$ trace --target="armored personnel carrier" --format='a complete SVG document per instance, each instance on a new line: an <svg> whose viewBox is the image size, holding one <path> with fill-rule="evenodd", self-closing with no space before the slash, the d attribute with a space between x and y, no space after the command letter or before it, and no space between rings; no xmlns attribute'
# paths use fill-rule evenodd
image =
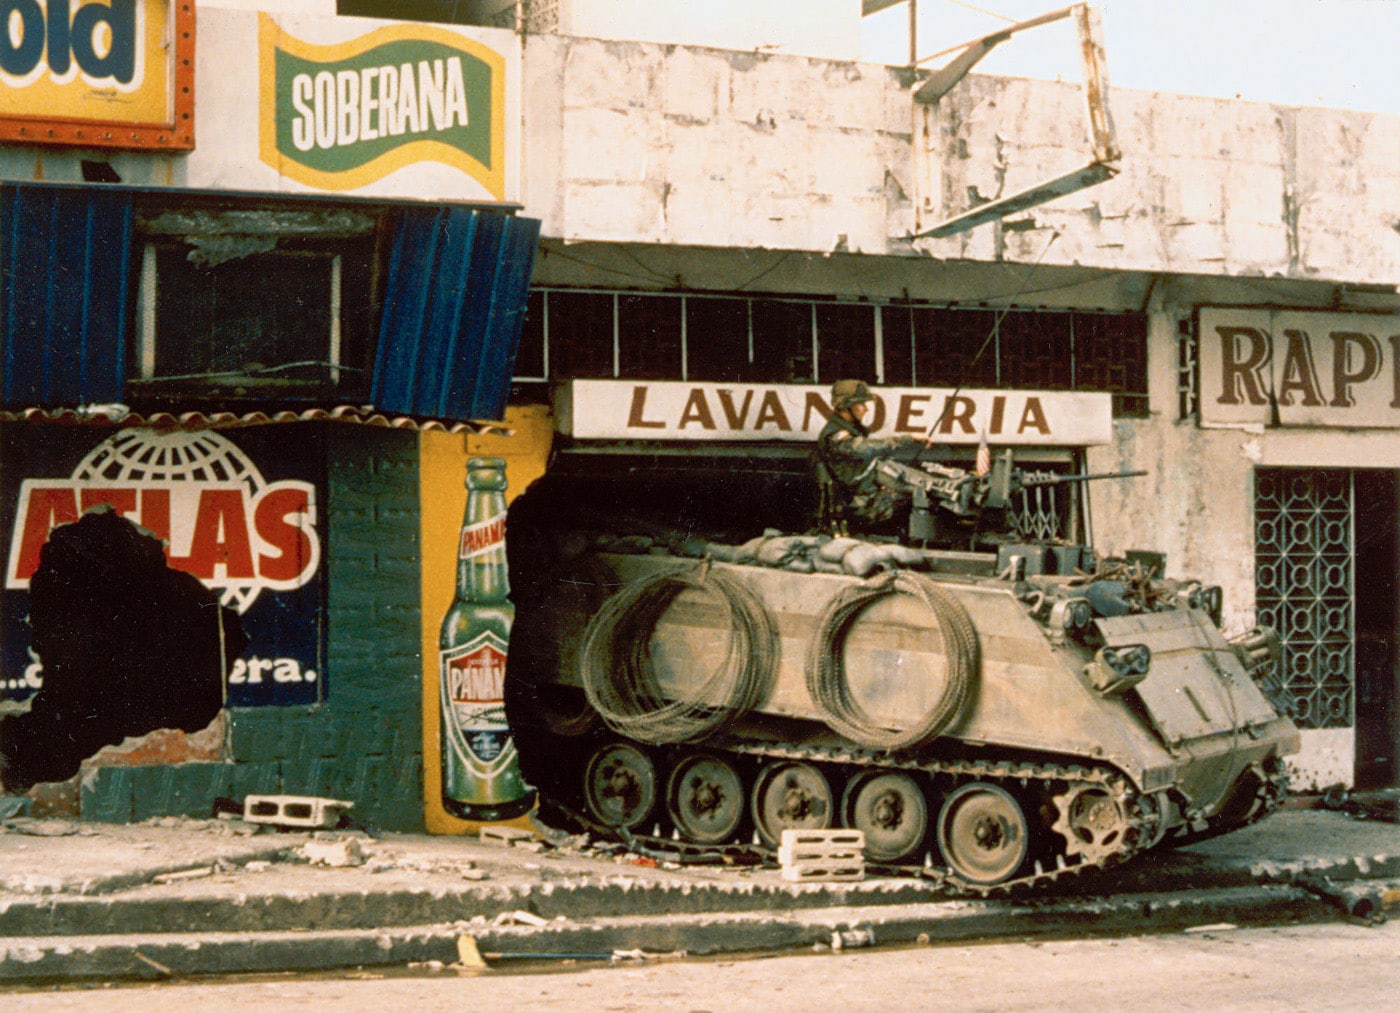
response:
<svg viewBox="0 0 1400 1013"><path fill-rule="evenodd" d="M508 705L527 773L549 803L591 825L642 834L658 832L704 846L757 840L772 847L786 828L852 827L864 831L869 862L922 866L964 891L985 893L1038 884L1247 825L1275 809L1285 794L1283 757L1299 748L1298 730L1270 699L1267 676L1279 652L1274 634L1262 628L1228 641L1222 633L1220 588L1163 577L1145 564L1099 559L1084 545L1025 538L1003 513L990 531L986 513L1008 506L1016 490L1039 481L1075 481L1088 475L1038 479L1015 469L1007 458L986 475L885 461L885 481L911 494L910 537L883 541L829 534L765 535L736 545L653 530L633 536L572 530L548 543L519 532L529 577L518 590Z"/></svg>

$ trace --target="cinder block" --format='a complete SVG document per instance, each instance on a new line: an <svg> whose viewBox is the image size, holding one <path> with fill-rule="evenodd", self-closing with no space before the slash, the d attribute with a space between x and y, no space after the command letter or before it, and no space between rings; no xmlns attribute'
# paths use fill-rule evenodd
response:
<svg viewBox="0 0 1400 1013"><path fill-rule="evenodd" d="M863 852L865 840L863 831L844 829L815 830L809 829L790 829L782 831L778 856L784 880L799 882L822 881L854 881L864 879L865 867Z"/></svg>
<svg viewBox="0 0 1400 1013"><path fill-rule="evenodd" d="M838 847L849 850L862 851L865 845L864 831L844 828L826 829L804 829L785 829L781 831L779 844L781 848Z"/></svg>
<svg viewBox="0 0 1400 1013"><path fill-rule="evenodd" d="M777 854L778 862L784 866L797 864L806 861L845 861L864 862L863 849L853 849L846 845L831 846L805 845L788 848L779 847Z"/></svg>
<svg viewBox="0 0 1400 1013"><path fill-rule="evenodd" d="M324 829L332 828L337 825L342 814L353 808L354 802L309 796L281 795L260 796L249 796L245 799L243 819L248 822L285 826Z"/></svg>
<svg viewBox="0 0 1400 1013"><path fill-rule="evenodd" d="M781 873L783 880L793 882L842 882L863 880L865 875L864 862L846 863L834 861L829 863L821 862L807 862L782 868Z"/></svg>

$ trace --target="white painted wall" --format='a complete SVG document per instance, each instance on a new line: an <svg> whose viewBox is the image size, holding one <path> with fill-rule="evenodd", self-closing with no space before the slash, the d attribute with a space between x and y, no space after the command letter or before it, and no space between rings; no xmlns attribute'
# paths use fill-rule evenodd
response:
<svg viewBox="0 0 1400 1013"><path fill-rule="evenodd" d="M1400 191L1400 117L1117 90L1110 100L1124 159L1119 177L1020 215L1016 231L986 225L959 237L910 243L915 195L929 196L935 213L955 214L980 199L1010 193L1080 166L1088 160L1082 93L1074 84L970 76L943 99L934 118L935 153L929 180L916 180L912 154L913 104L906 72L877 65L551 36L532 36L526 43L526 209L543 218L545 235L566 240L830 252L1099 267L1114 271L1394 284L1400 280L1400 217L1390 196Z"/></svg>
<svg viewBox="0 0 1400 1013"><path fill-rule="evenodd" d="M643 41L744 51L757 51L852 61L861 58L861 0L803 0L801 17L794 16L795 5L766 3L761 0L708 0L704 3L668 3L663 0L559 0L559 33L568 35L611 40Z"/></svg>

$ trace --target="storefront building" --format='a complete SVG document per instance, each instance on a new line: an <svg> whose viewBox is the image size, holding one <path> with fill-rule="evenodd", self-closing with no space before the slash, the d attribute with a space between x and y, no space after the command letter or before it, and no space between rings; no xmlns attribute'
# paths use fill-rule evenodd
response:
<svg viewBox="0 0 1400 1013"><path fill-rule="evenodd" d="M1114 90L1087 132L1081 85L970 75L929 90L909 71L831 58L859 19L855 10L832 30L831 45L760 53L534 34L526 37L526 204L544 226L513 399L555 405L561 383L574 399L554 420L561 435L551 475L574 477L616 509L668 496L678 517L704 509L665 476L689 464L705 468L723 512L756 528L797 526L804 514L802 425L771 410L762 429L732 439L752 383L751 423L787 384L822 393L833 379L856 375L890 390L885 432L916 431L929 414L899 414L906 387L940 397L959 389L988 407L994 391L1108 392L1113 398L1112 436L1103 443L1018 448L1018 458L1038 467L1147 472L1144 477L1090 487L1092 534L1100 554L1163 553L1169 573L1223 586L1227 633L1270 623L1284 635L1286 684L1304 737L1291 769L1297 790L1397 781L1395 470L1400 463L1393 390L1400 236L1384 194L1396 190L1400 118ZM964 232L941 227L994 199L1035 190L1086 162L1085 133L1118 151L1096 182L1042 203L1028 202ZM952 461L970 462L978 432L947 433ZM576 433L581 393L586 421L602 414L635 426ZM601 387L580 389L572 380L620 381L600 403ZM672 41L685 42L692 27L674 16ZM565 23L587 4L559 4ZM615 37L649 39L651 27Z"/></svg>
<svg viewBox="0 0 1400 1013"><path fill-rule="evenodd" d="M920 432L956 392L968 414L939 434L950 462L968 464L982 435L1031 468L1147 471L1146 477L1092 485L1086 499L1035 503L1043 524L1093 539L1101 554L1163 553L1168 571L1223 586L1227 633L1269 622L1285 636L1287 686L1305 733L1294 782L1304 788L1397 780L1395 375L1400 239L1386 196L1399 184L1400 117L1111 91L1115 151L1095 146L1089 184L946 233L940 225L1085 163L1084 90L1075 84L968 75L931 94L919 73L851 61L839 41L859 29L859 4L788 47L703 34L679 11L670 44L608 25L601 2L503 4L237 3L161 6L176 45L160 49L191 78L173 72L163 120L146 115L95 139L90 109L44 120L0 109L5 337L0 473L7 569L0 640L6 706L18 711L42 679L29 653L34 546L101 503L169 541L169 553L243 617L247 651L226 660L215 731L168 756L89 768L69 789L99 819L208 811L210 799L277 790L348 798L378 826L462 830L437 799L437 625L450 604L467 458L506 455L510 495L741 532L810 524L809 436L831 381L853 375L877 385L885 432ZM98 464L176 433L200 446L159 477L98 473ZM1051 404L1104 414L1102 428L1059 430ZM206 471L210 506L178 482ZM343 421L303 413L350 404Z"/></svg>
<svg viewBox="0 0 1400 1013"><path fill-rule="evenodd" d="M32 810L119 821L238 808L248 795L311 795L353 802L353 820L378 827L462 829L424 794L424 726L435 736L438 628L452 601L468 459L504 455L525 482L544 459L527 410L509 436L508 384L540 223L519 213L520 43L510 31L281 14L152 1L18 6L0 62L7 90L0 116L0 346L0 517L7 570L0 601L0 747L6 791L28 795Z"/></svg>

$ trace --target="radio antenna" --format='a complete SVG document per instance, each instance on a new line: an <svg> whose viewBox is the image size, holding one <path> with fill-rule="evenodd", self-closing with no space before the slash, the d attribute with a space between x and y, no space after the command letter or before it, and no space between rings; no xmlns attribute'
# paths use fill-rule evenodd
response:
<svg viewBox="0 0 1400 1013"><path fill-rule="evenodd" d="M931 439L947 418L958 395L965 385L968 377L998 332L1000 324L1019 296L1025 292L1032 277L1060 233L1057 228L1052 233L1043 249L1036 259L1026 270L1017 289L1011 296L1007 304L1000 309L987 336L973 357L963 371L963 377L947 397L940 415L933 422L925 436L925 441ZM915 462L922 456L923 448L921 447ZM911 327L911 341L913 336Z"/></svg>

